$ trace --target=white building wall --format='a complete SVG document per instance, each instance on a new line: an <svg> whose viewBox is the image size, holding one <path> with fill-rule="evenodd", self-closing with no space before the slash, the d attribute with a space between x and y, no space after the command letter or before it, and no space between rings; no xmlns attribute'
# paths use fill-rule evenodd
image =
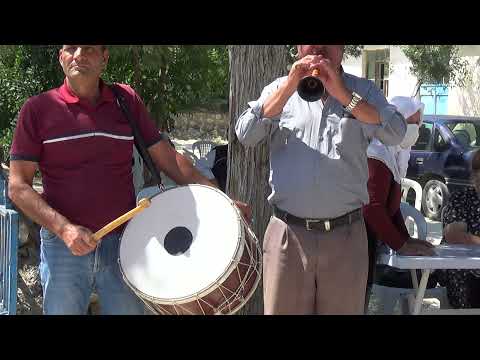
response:
<svg viewBox="0 0 480 360"><path fill-rule="evenodd" d="M449 88L448 107L448 115L480 116L480 45L460 46L460 55L469 62L472 76L472 81L464 87L460 88L455 87ZM399 46L375 45L364 45L366 50L382 49L383 48L390 47L389 97L398 96L413 96L417 82L416 78L410 72L410 62L406 57ZM363 76L363 57L354 58L349 57L344 60L343 66L345 71L357 76Z"/></svg>
<svg viewBox="0 0 480 360"><path fill-rule="evenodd" d="M363 59L361 54L358 58L350 57L346 57L343 62L343 67L345 72L349 73L356 76L361 77L363 76ZM364 49L367 50L372 50L383 49L387 47L387 45L364 45Z"/></svg>
<svg viewBox="0 0 480 360"><path fill-rule="evenodd" d="M362 56L360 56L356 58L354 57L349 57L345 58L342 64L344 71L350 74L360 77L362 77Z"/></svg>
<svg viewBox="0 0 480 360"><path fill-rule="evenodd" d="M448 108L449 114L472 116L480 117L480 45L470 45L460 47L460 55L469 63L471 78L469 82L463 87L454 87L449 89Z"/></svg>
<svg viewBox="0 0 480 360"><path fill-rule="evenodd" d="M411 74L409 68L412 65L399 46L390 46L390 63L389 86L389 92L388 97L391 98L395 96L414 96L417 82L416 77Z"/></svg>

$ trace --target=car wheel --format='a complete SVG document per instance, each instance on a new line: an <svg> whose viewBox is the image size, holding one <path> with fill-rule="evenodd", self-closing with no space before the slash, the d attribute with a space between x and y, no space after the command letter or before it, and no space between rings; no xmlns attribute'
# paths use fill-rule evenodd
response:
<svg viewBox="0 0 480 360"><path fill-rule="evenodd" d="M447 201L449 196L449 192L447 186L443 182L439 180L434 179L428 181L425 185L423 192L422 199L422 208L425 216L434 221L441 221L441 214L444 207Z"/></svg>

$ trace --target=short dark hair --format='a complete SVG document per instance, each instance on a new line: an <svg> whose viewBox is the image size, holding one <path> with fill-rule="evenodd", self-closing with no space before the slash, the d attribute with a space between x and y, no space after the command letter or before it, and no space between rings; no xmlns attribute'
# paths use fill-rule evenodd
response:
<svg viewBox="0 0 480 360"><path fill-rule="evenodd" d="M101 45L101 50L103 51L107 50L107 45ZM63 49L64 45L61 45L60 49Z"/></svg>

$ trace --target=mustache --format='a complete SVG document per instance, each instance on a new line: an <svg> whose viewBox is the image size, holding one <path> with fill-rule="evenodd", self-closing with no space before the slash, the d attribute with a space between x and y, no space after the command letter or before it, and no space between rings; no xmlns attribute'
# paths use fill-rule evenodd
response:
<svg viewBox="0 0 480 360"><path fill-rule="evenodd" d="M89 66L89 64L84 62L76 62L72 61L70 64L70 67L76 67L74 66L84 67Z"/></svg>

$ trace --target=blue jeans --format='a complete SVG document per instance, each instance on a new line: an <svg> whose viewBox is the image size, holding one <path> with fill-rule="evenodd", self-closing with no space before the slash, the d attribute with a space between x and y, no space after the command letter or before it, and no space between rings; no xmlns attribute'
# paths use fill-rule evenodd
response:
<svg viewBox="0 0 480 360"><path fill-rule="evenodd" d="M48 315L79 315L87 313L92 291L97 293L100 303L100 311L102 315L145 315L145 308L143 303L123 281L118 261L120 233L115 233L104 237L94 252L84 256L77 256L73 255L62 240L43 227L40 232L41 242L41 251L40 274L43 291L43 314Z"/></svg>

